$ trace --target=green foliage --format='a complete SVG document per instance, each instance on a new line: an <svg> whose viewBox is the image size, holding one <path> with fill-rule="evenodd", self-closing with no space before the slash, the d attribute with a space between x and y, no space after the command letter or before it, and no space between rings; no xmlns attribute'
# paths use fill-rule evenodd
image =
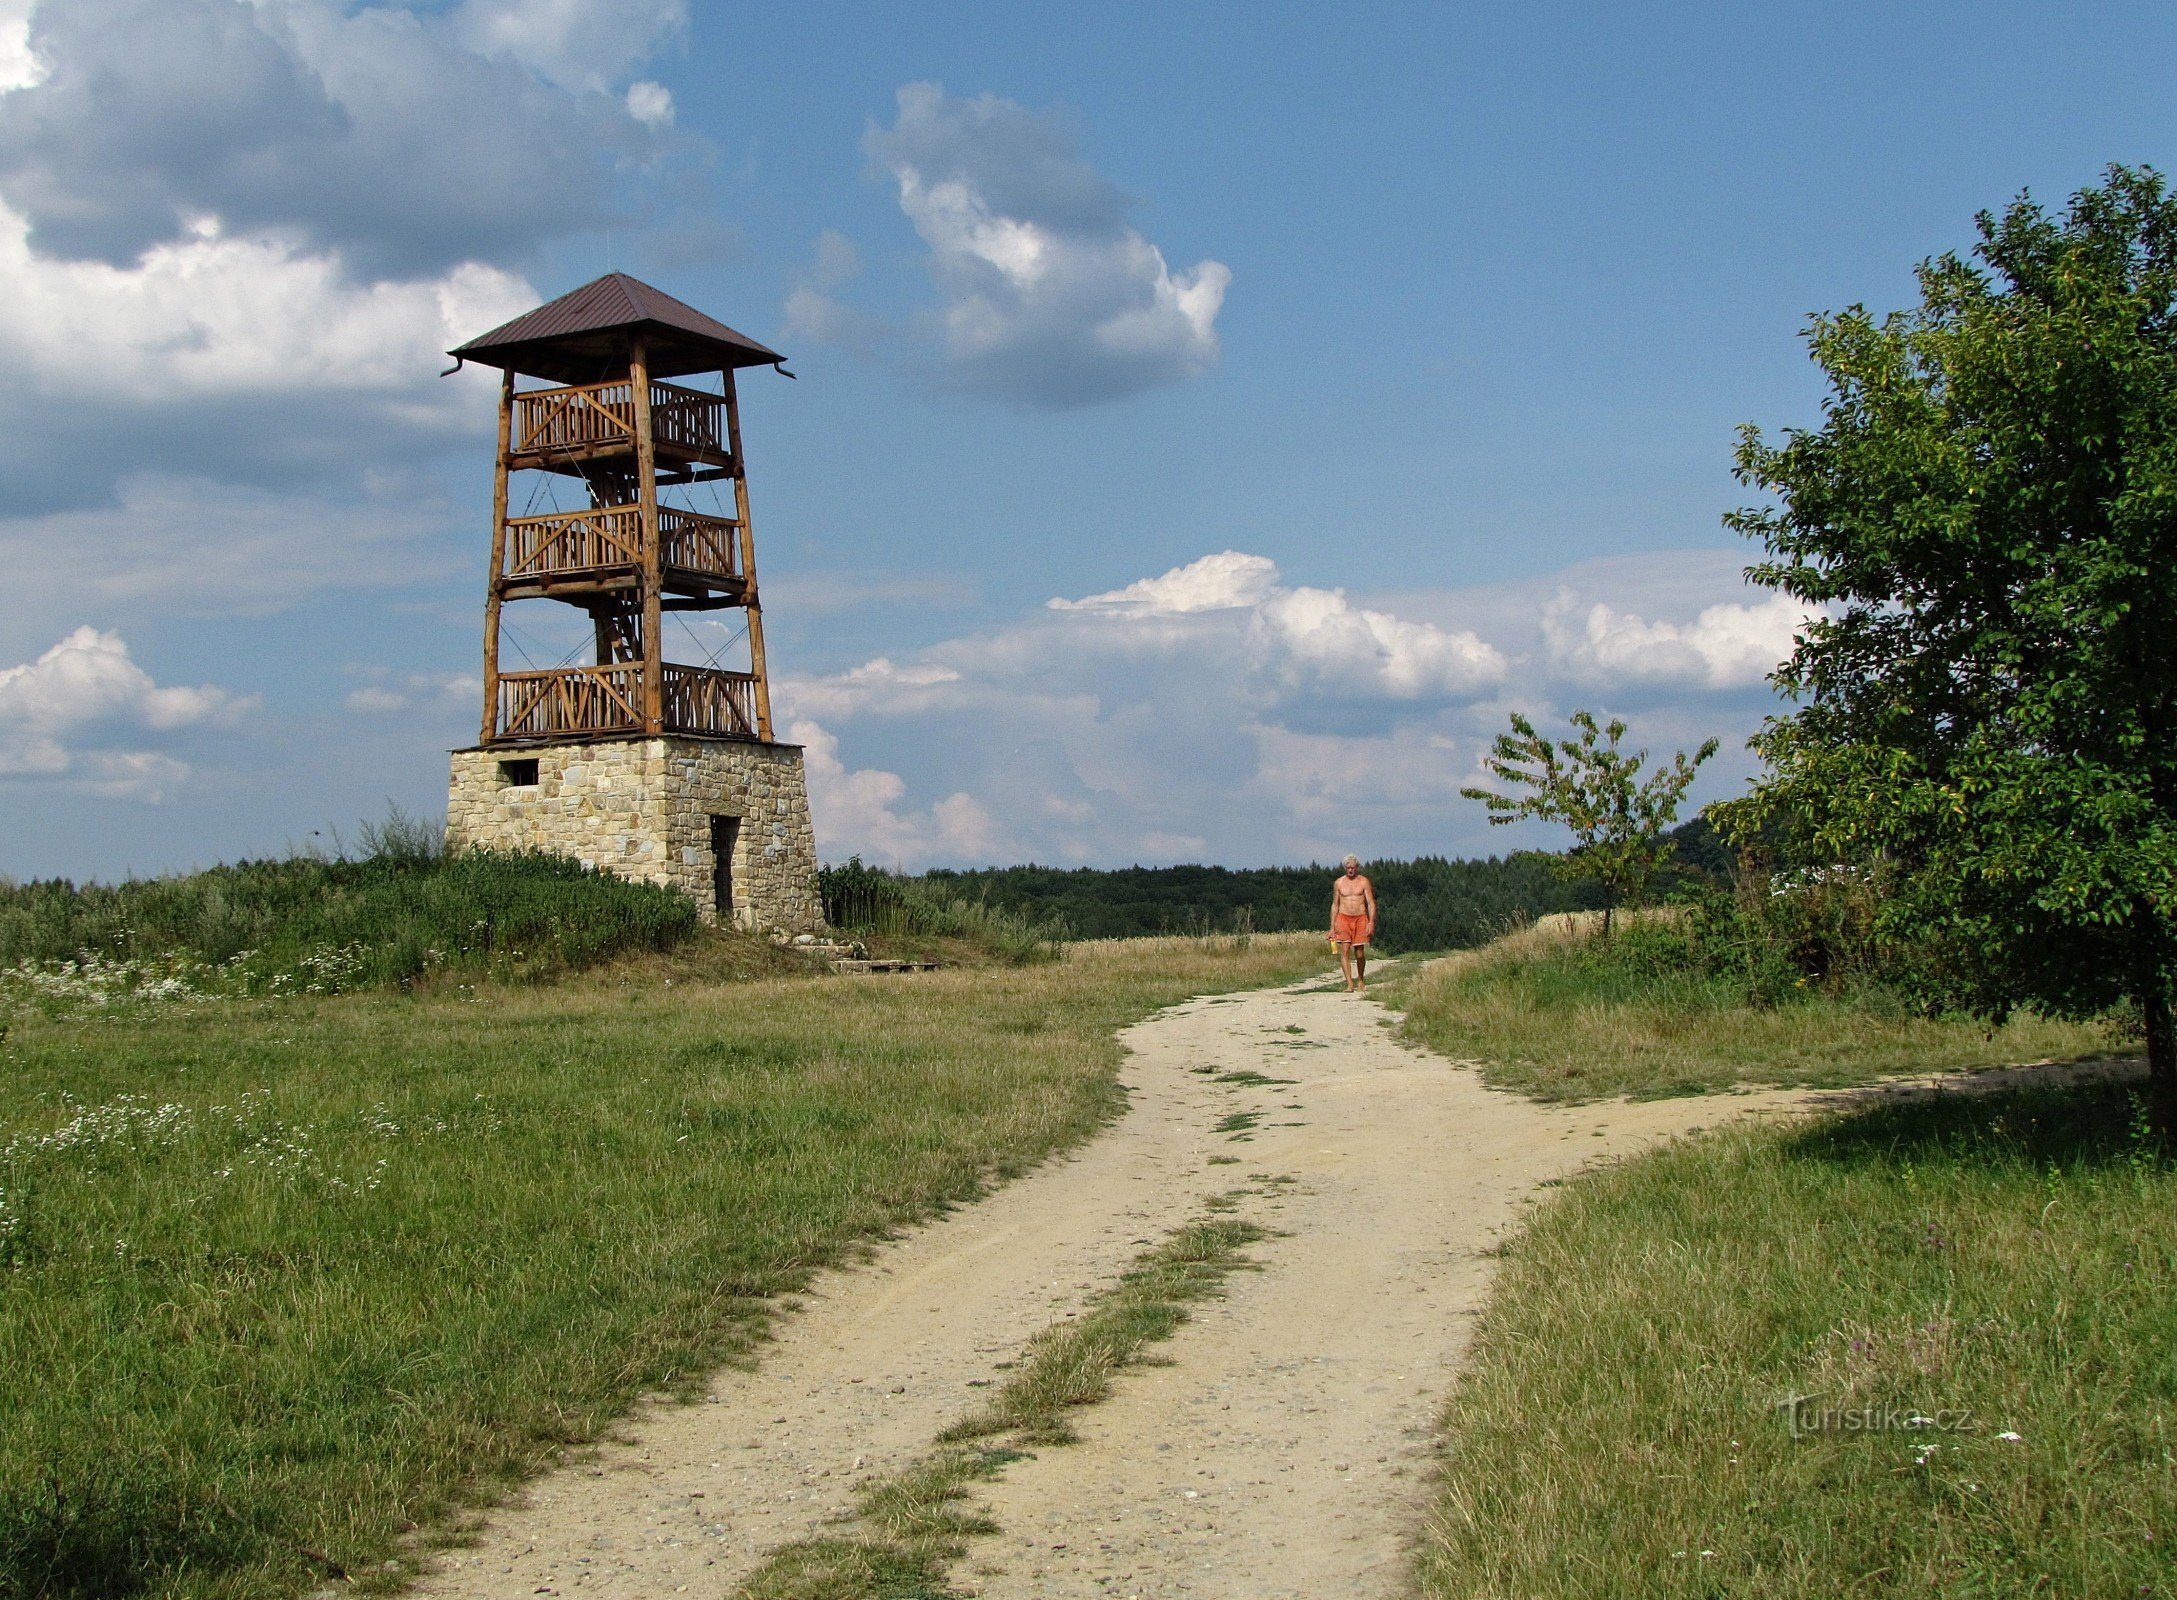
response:
<svg viewBox="0 0 2177 1600"><path fill-rule="evenodd" d="M2177 1579L2177 1481L2168 1468L2177 1397L2177 1173L2140 1139L2133 1097L2116 1084L2067 1089L1891 1098L1813 1126L1741 1126L1589 1175L1562 1189L1509 1247L1448 1421L1446 1466L1423 1557L1423 1595L1796 1600L1848 1595L2099 1596L2165 1594Z"/></svg>
<svg viewBox="0 0 2177 1600"><path fill-rule="evenodd" d="M1512 732L1499 735L1486 764L1499 780L1527 793L1506 795L1479 788L1462 789L1462 796L1485 803L1492 826L1536 818L1563 824L1572 832L1576 847L1556 861L1563 877L1595 879L1604 889L1604 937L1608 939L1616 906L1639 904L1673 853L1674 842L1666 833L1700 765L1717 753L1718 741L1710 738L1689 760L1683 752L1641 780L1646 751L1625 755L1619 745L1628 725L1615 719L1604 730L1589 711L1577 710L1570 716L1579 738L1550 741L1522 713L1511 713Z"/></svg>
<svg viewBox="0 0 2177 1600"><path fill-rule="evenodd" d="M564 858L529 852L467 852L448 858L436 847L431 833L397 816L382 829L365 831L376 852L362 859L299 857L233 864L186 876L80 886L60 879L0 887L0 968L34 968L41 992L129 990L156 984L209 993L331 992L409 983L433 971L546 973L577 969L628 951L666 949L690 937L698 927L694 906L675 891L625 881Z"/></svg>
<svg viewBox="0 0 2177 1600"><path fill-rule="evenodd" d="M1097 939L1168 934L1206 935L1247 929L1257 932L1328 931L1330 883L1340 869L1326 865L1248 869L1195 865L1154 868L1062 869L1029 865L999 869L929 872L916 881L938 892L1061 922L1076 938ZM1591 882L1563 882L1545 854L1525 853L1503 858L1452 860L1436 857L1365 863L1378 895L1377 948L1391 951L1438 950L1478 946L1521 920L1600 905L1599 889Z"/></svg>
<svg viewBox="0 0 2177 1600"><path fill-rule="evenodd" d="M2155 1069L2157 1126L2177 1135L2177 1055L2170 1014L2177 955L2177 562L2177 205L2157 172L2117 167L2055 217L2027 198L1979 219L1974 261L1947 253L1921 266L1919 306L1878 319L1859 306L1814 320L1809 344L1830 385L1822 427L1771 444L1749 425L1737 451L1740 480L1776 497L1727 520L1768 552L1752 576L1816 611L1776 682L1800 704L1756 741L1774 775L1732 819L1742 835L1764 827L1789 839L1801 863L1858 867L1877 879L1876 933L1908 956L1906 969L1938 998L1999 1017L2021 1002L2085 1017L2127 1000L2141 1012Z"/></svg>
<svg viewBox="0 0 2177 1600"><path fill-rule="evenodd" d="M1886 994L1900 985L1895 951L1880 946L1873 933L1879 903L1867 875L1846 870L1782 873L1750 872L1687 897L1685 926L1691 961L1706 973L1730 980L1750 1005L1781 1004L1810 988L1831 996Z"/></svg>
<svg viewBox="0 0 2177 1600"><path fill-rule="evenodd" d="M868 866L856 854L844 864L819 868L819 888L828 924L847 932L914 938L949 938L967 940L1015 963L1055 959L1069 933L1061 920L1024 908L991 904L987 896L950 893L943 879L919 879Z"/></svg>

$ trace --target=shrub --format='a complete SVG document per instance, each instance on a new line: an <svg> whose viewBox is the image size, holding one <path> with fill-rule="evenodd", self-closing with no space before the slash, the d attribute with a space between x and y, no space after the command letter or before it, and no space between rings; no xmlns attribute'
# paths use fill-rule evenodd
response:
<svg viewBox="0 0 2177 1600"><path fill-rule="evenodd" d="M671 948L697 931L693 902L671 890L625 881L561 857L532 852L473 851L447 857L436 829L395 812L386 823L363 831L372 853L362 859L306 857L238 863L187 876L79 886L61 879L0 887L0 967L55 998L110 998L173 982L192 992L318 993L409 984L437 969L539 974L584 967L623 952Z"/></svg>
<svg viewBox="0 0 2177 1600"><path fill-rule="evenodd" d="M979 944L1011 962L1054 959L1067 935L1063 923L1028 912L992 905L986 897L946 894L946 878L915 879L866 865L857 854L843 864L819 869L819 887L827 922L844 931L893 936L960 938Z"/></svg>

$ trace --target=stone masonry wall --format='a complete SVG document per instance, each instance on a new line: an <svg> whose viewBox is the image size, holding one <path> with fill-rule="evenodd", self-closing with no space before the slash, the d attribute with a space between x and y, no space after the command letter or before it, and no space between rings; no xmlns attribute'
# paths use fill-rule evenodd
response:
<svg viewBox="0 0 2177 1600"><path fill-rule="evenodd" d="M801 747L791 745L677 737L663 737L519 748L470 749L453 752L447 823L448 848L531 848L568 856L629 879L677 887L691 896L706 920L716 920L711 825L713 815L741 819L732 866L733 924L758 931L817 932L823 925ZM537 783L511 784L506 763L535 760Z"/></svg>

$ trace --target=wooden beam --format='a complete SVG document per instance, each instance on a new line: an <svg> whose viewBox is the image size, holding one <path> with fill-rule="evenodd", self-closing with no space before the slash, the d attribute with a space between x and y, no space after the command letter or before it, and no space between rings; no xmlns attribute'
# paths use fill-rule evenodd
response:
<svg viewBox="0 0 2177 1600"><path fill-rule="evenodd" d="M653 735L663 732L663 682L661 588L661 548L656 487L656 457L646 345L639 336L632 343L631 377L636 441L636 477L641 536L642 608L642 666L641 719L645 733Z"/></svg>
<svg viewBox="0 0 2177 1600"><path fill-rule="evenodd" d="M489 743L496 732L499 669L500 573L504 557L507 522L511 433L514 398L514 372L508 368L502 376L495 469L490 566L487 576L487 599L484 636L484 692L480 743Z"/></svg>
<svg viewBox="0 0 2177 1600"><path fill-rule="evenodd" d="M703 471L690 470L678 472L662 472L656 481L662 485L685 486L731 479L735 475L730 467L721 467L716 469Z"/></svg>
<svg viewBox="0 0 2177 1600"><path fill-rule="evenodd" d="M739 426L735 374L730 368L722 374L729 447L734 478L744 600L748 615L748 628L758 737L767 743L773 740L772 722L765 653L744 459Z"/></svg>

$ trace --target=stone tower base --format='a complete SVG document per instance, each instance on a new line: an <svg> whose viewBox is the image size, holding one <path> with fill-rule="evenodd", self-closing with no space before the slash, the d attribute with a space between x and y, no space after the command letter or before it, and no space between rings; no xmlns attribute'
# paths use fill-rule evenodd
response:
<svg viewBox="0 0 2177 1600"><path fill-rule="evenodd" d="M537 849L570 857L628 879L679 888L695 901L703 917L757 931L816 932L824 927L801 747L774 743L667 736L520 747L473 748L453 752L447 823L448 848ZM719 887L730 893L730 905L720 906ZM729 870L719 871L722 846Z"/></svg>

